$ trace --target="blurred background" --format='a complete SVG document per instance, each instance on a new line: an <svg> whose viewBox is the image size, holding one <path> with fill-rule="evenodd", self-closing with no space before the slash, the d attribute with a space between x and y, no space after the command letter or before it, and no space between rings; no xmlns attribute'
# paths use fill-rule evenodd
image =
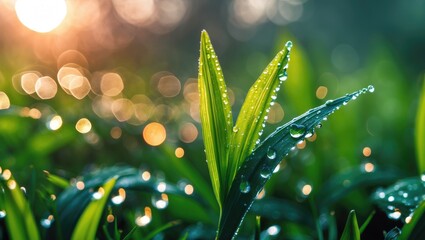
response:
<svg viewBox="0 0 425 240"><path fill-rule="evenodd" d="M160 177L176 183L190 177L186 170L174 170L170 158L177 158L185 164L182 168L197 172L209 183L200 127L197 76L200 32L203 28L208 31L220 60L229 91L235 120L248 89L275 54L289 39L294 43L288 75L276 103L271 109L266 129L269 133L294 117L326 101L372 84L376 92L361 97L329 118L313 138L298 145L298 149L282 161L277 173L266 187L265 196L292 200L310 209L306 200L310 194L320 201L324 195L322 186L334 176L355 169L367 173L380 174L377 169L397 169L396 176L412 176L417 174L414 140L414 126L420 87L423 83L425 42L425 2L417 0L407 1L373 1L253 0L212 1L202 0L71 0L0 0L0 139L0 165L13 171L21 183L32 182L28 169L35 171L47 170L67 178L75 177L100 167L125 164L151 171ZM371 182L366 186L359 188L332 202L328 210L344 221L349 209L356 209L362 222L374 207L368 197L380 183ZM170 210L164 213L180 218L185 214ZM197 191L196 183L191 183L190 194ZM390 230L397 222L393 221L384 230ZM342 187L348 187L351 181L348 177ZM190 221L200 220L195 215ZM270 218L270 224L279 222ZM380 229L376 236L383 236Z"/></svg>

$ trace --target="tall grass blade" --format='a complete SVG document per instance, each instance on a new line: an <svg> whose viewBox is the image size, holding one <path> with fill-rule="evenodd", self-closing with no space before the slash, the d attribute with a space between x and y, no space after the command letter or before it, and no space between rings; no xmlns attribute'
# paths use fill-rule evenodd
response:
<svg viewBox="0 0 425 240"><path fill-rule="evenodd" d="M246 159L258 143L268 115L270 106L275 100L281 84L287 79L287 72L290 53L292 46L292 42L287 42L284 49L281 50L263 71L261 75L250 89L244 102L234 127L233 128L231 144L229 155L229 159L228 178L233 180L236 174L237 170L245 159Z"/></svg>
<svg viewBox="0 0 425 240"><path fill-rule="evenodd" d="M207 32L204 30L201 34L201 42L200 49L198 85L200 96L200 114L202 125L202 130L205 147L207 162L214 193L219 204L221 206L227 191L228 187L231 183L231 179L227 178L226 174L229 166L228 157L229 146L233 123L231 111L225 83L221 68Z"/></svg>
<svg viewBox="0 0 425 240"><path fill-rule="evenodd" d="M421 96L420 94L419 104L417 112L416 121L415 138L417 155L418 167L418 169L420 173L421 174L425 173L425 119L425 82L424 82L422 87Z"/></svg>
<svg viewBox="0 0 425 240"><path fill-rule="evenodd" d="M5 217L6 225L11 238L12 239L34 239L36 240L41 239L39 233L32 211L28 202L18 184L12 176L7 176L7 179L3 179L5 178L4 172L1 180L0 181L0 209L5 211L6 216ZM5 172L9 170L5 170Z"/></svg>
<svg viewBox="0 0 425 240"><path fill-rule="evenodd" d="M296 144L305 138L312 135L317 125L321 123L324 119L349 101L358 97L359 95L368 91L368 88L363 89L334 100L329 100L325 104L310 110L279 128L265 139L248 157L240 167L234 180L229 193L225 201L217 235L218 239L230 239L234 237L245 215L249 209L257 194L261 191L265 184L271 176L275 167L279 164L283 157L287 155Z"/></svg>
<svg viewBox="0 0 425 240"><path fill-rule="evenodd" d="M102 196L98 199L93 199L84 211L80 217L74 230L71 238L72 240L91 239L95 239L97 230L98 229L98 225L106 204L109 198L108 197L114 186L117 179L117 177L114 177L109 180L103 185L103 189Z"/></svg>
<svg viewBox="0 0 425 240"><path fill-rule="evenodd" d="M401 235L398 240L408 240L425 239L425 202L424 200L414 212L410 222L404 225Z"/></svg>
<svg viewBox="0 0 425 240"><path fill-rule="evenodd" d="M360 233L358 224L355 212L354 210L351 210L347 219L347 221L344 230L340 239L341 240L360 240Z"/></svg>

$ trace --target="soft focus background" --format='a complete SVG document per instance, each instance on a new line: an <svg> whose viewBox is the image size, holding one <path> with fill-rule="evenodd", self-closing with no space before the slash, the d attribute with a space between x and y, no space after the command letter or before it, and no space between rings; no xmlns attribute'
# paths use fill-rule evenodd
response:
<svg viewBox="0 0 425 240"><path fill-rule="evenodd" d="M163 179L180 184L188 195L197 191L196 184L185 180L184 170L177 170L169 162L171 157L179 159L209 182L199 121L199 108L197 88L197 67L200 33L203 28L208 31L219 57L229 89L235 119L248 89L277 51L290 39L294 44L287 80L282 87L277 103L271 108L266 131L270 131L324 101L373 84L376 92L362 97L340 110L328 120L312 139L298 145L298 150L282 161L279 171L266 188L265 196L292 200L309 209L308 199L310 195L320 199L323 184L336 175L352 169L373 173L378 169L397 169L398 176L411 176L417 174L414 140L414 124L420 87L423 81L425 43L425 2L417 0L405 1L378 1L248 0L217 1L197 0L82 0L60 1L0 0L0 127L0 167L12 170L20 183L28 188L40 174L28 174L29 170L36 172L46 170L67 178L74 178L99 167L125 163L148 171ZM356 209L361 223L374 208L368 196L379 186L372 183L343 196L329 210L336 214L341 229L349 209ZM189 222L206 221L198 216L186 216L174 208L171 199L168 208L158 213L161 219L185 219ZM401 222L380 220L382 228L367 230L378 236ZM266 227L273 224L293 229L292 223L287 225L271 218L265 220ZM149 199L139 201L139 209L156 207ZM351 181L348 177L341 188L349 186ZM378 212L378 216L385 220L385 214Z"/></svg>

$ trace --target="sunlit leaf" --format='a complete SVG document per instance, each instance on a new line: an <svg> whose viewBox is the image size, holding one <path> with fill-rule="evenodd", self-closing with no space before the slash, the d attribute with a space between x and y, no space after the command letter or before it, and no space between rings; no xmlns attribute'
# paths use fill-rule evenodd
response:
<svg viewBox="0 0 425 240"><path fill-rule="evenodd" d="M363 89L334 100L329 100L325 104L310 110L279 128L264 140L251 154L241 166L237 173L223 207L223 214L220 220L218 235L218 239L230 239L234 236L246 213L250 207L258 193L262 190L265 184L272 174L274 169L280 162L296 145L300 141L307 137L311 136L315 130L316 126L320 124L324 119L349 101L368 91L368 88Z"/></svg>
<svg viewBox="0 0 425 240"><path fill-rule="evenodd" d="M410 222L405 225L402 229L402 232L400 237L399 240L410 240L425 239L425 201L422 201L422 202L419 206L414 212Z"/></svg>
<svg viewBox="0 0 425 240"><path fill-rule="evenodd" d="M71 239L75 240L84 239L95 239L97 230L98 229L98 225L106 204L108 200L108 197L114 186L117 179L117 177L114 177L109 180L102 186L104 191L99 199L93 199L90 203L86 208L83 213L80 217L74 230Z"/></svg>
<svg viewBox="0 0 425 240"><path fill-rule="evenodd" d="M0 182L0 210L3 210L5 215L6 225L11 238L12 239L41 239L38 230L37 225L34 219L33 213L27 200L19 186L12 176L6 180L1 178Z"/></svg>
<svg viewBox="0 0 425 240"><path fill-rule="evenodd" d="M372 199L384 212L386 212L387 216L392 219L405 221L411 218L411 214L425 198L425 177L423 174L421 178L417 177L403 179L390 186L385 189L379 189L373 194Z"/></svg>
<svg viewBox="0 0 425 240"><path fill-rule="evenodd" d="M360 233L358 224L355 212L353 209L352 211L350 211L344 230L340 239L341 240L360 240Z"/></svg>
<svg viewBox="0 0 425 240"><path fill-rule="evenodd" d="M231 146L229 152L229 161L228 178L233 179L238 168L258 143L264 127L264 124L268 115L270 106L276 100L278 92L282 83L287 79L287 73L289 58L289 54L292 47L292 42L287 42L284 49L280 51L263 71L258 79L250 89L244 102L235 125L232 130L233 131L232 135Z"/></svg>
<svg viewBox="0 0 425 240"><path fill-rule="evenodd" d="M227 91L220 65L206 30L201 32L201 39L199 65L199 71L198 84L200 96L200 114L202 125L202 130L209 172L214 192L219 205L221 205L226 194L228 187L231 183L231 179L227 178L226 174L228 170L228 154L233 122Z"/></svg>
<svg viewBox="0 0 425 240"><path fill-rule="evenodd" d="M416 121L415 138L416 144L417 158L418 166L420 174L425 173L425 119L425 83L423 83L419 104L417 112Z"/></svg>

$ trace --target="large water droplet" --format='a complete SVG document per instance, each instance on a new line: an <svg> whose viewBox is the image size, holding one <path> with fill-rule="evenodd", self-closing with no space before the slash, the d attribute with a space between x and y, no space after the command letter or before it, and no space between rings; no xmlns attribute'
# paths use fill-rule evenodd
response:
<svg viewBox="0 0 425 240"><path fill-rule="evenodd" d="M270 159L275 159L277 154L276 153L276 152L273 148L269 147L267 151L267 157Z"/></svg>
<svg viewBox="0 0 425 240"><path fill-rule="evenodd" d="M282 70L284 71L282 72L278 75L279 80L282 81L283 81L287 80L288 74L287 76L287 71L286 70Z"/></svg>
<svg viewBox="0 0 425 240"><path fill-rule="evenodd" d="M244 180L240 183L240 191L243 193L247 193L249 192L251 188L249 182Z"/></svg>
<svg viewBox="0 0 425 240"><path fill-rule="evenodd" d="M233 128L233 132L236 133L239 131L239 128L235 126Z"/></svg>
<svg viewBox="0 0 425 240"><path fill-rule="evenodd" d="M292 124L290 127L290 133L291 137L295 138L299 138L303 136L304 135L306 131L306 127L303 125L296 124Z"/></svg>
<svg viewBox="0 0 425 240"><path fill-rule="evenodd" d="M374 92L375 89L373 85L369 85L368 88L367 88L370 93Z"/></svg>

